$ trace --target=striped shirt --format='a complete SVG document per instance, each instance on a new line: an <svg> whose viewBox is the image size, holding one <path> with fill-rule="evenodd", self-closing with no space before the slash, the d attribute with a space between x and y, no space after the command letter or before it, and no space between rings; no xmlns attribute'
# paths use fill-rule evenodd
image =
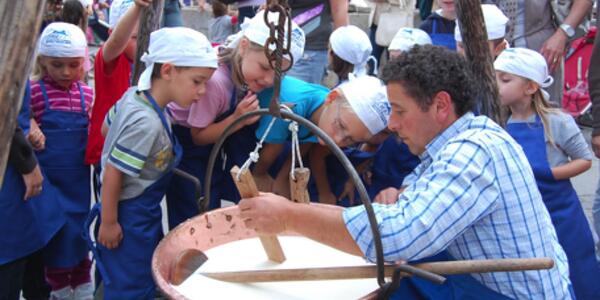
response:
<svg viewBox="0 0 600 300"><path fill-rule="evenodd" d="M385 261L407 260L411 261L431 256L445 250L455 259L486 259L548 257L555 261L555 266L551 270L470 274L477 280L490 289L515 299L570 299L568 265L565 254L559 243L548 212L544 205L530 166L521 148L502 128L485 116L476 117L469 113L459 119L430 142L421 156L422 163L415 169L415 180L407 186L395 205L374 205L383 244ZM363 206L346 209L343 215L347 228L367 258L374 262L376 254L366 212Z"/></svg>
<svg viewBox="0 0 600 300"><path fill-rule="evenodd" d="M77 112L81 112L80 92L76 82L73 82L68 90L58 86L49 76L44 76L42 80L45 84L45 86L48 97L50 109L60 111ZM38 124L41 125L42 117L45 108L44 99L39 81L31 81L31 100L30 105L33 116ZM93 100L93 89L80 81L79 83L83 90L86 107L86 113L89 117Z"/></svg>

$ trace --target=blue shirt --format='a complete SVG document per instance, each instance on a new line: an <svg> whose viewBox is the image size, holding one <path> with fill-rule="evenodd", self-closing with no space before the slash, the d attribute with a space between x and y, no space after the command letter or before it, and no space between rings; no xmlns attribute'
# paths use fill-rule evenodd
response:
<svg viewBox="0 0 600 300"><path fill-rule="evenodd" d="M310 119L313 113L324 104L327 95L330 91L324 86L308 83L290 76L285 76L281 84L280 103L288 105L294 113L307 119ZM291 133L288 128L290 122L278 119L273 125L265 141L267 143L283 143L287 141ZM268 88L258 94L260 108L268 108L273 94L273 88ZM317 139L307 128L300 126L298 135L301 142L308 142L317 143ZM256 133L258 139L262 138L272 118L270 115L261 117Z"/></svg>
<svg viewBox="0 0 600 300"><path fill-rule="evenodd" d="M520 146L500 127L488 118L467 113L430 142L420 157L422 162L414 171L415 180L407 186L395 205L373 205L381 234L386 261L406 260L411 261L434 255L445 249L455 260L548 257L555 261L555 267L551 270L470 274L477 280L492 290L516 299L570 299L568 264L565 254L558 242L556 233L537 187L532 170ZM364 206L345 209L343 216L349 232L370 261L375 259L373 239Z"/></svg>

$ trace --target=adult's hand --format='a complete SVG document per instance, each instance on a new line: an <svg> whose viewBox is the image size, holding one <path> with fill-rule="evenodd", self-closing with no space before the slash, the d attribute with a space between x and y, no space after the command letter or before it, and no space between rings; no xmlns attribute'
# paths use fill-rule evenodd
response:
<svg viewBox="0 0 600 300"><path fill-rule="evenodd" d="M596 135L598 136L593 136L591 142L594 153L598 159L599 157L600 159L600 135Z"/></svg>
<svg viewBox="0 0 600 300"><path fill-rule="evenodd" d="M30 173L22 175L26 187L26 191L24 196L24 200L28 200L28 199L37 195L41 193L42 191L43 176L40 169L39 165L36 166Z"/></svg>
<svg viewBox="0 0 600 300"><path fill-rule="evenodd" d="M252 229L261 234L274 235L278 234L286 230L286 221L288 213L292 207L293 203L287 199L278 195L270 193L260 193L260 195L256 197L243 199L239 202L238 207L240 211L240 216L244 222L247 228Z"/></svg>
<svg viewBox="0 0 600 300"><path fill-rule="evenodd" d="M566 46L568 39L567 35L563 30L559 28L542 46L540 52L545 58L549 68L549 71L552 72L560 65L565 53Z"/></svg>

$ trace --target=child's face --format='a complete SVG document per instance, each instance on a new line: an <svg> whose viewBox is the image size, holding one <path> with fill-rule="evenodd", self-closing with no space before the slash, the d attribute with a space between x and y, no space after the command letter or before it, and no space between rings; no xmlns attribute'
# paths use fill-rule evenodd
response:
<svg viewBox="0 0 600 300"><path fill-rule="evenodd" d="M249 41L243 38L240 45L240 54L242 58L241 65L241 70L245 83L252 92L257 93L266 88L272 87L274 83L274 77L275 73L261 48L261 50L252 48ZM284 59L282 62L282 69L286 69L290 65L289 61Z"/></svg>
<svg viewBox="0 0 600 300"><path fill-rule="evenodd" d="M40 57L40 62L42 66L50 77L60 86L66 89L70 88L71 84L76 81L79 80L82 73L83 63L83 58L79 57L71 58L45 57Z"/></svg>
<svg viewBox="0 0 600 300"><path fill-rule="evenodd" d="M178 68L171 67L170 74L167 78L169 81L170 91L173 101L182 107L189 107L194 102L200 99L206 93L206 84L216 69L201 67Z"/></svg>
<svg viewBox="0 0 600 300"><path fill-rule="evenodd" d="M496 78L499 90L500 99L501 105L506 106L522 103L526 101L531 101L531 97L537 89L531 86L530 81L522 77L508 73L500 71L496 71Z"/></svg>
<svg viewBox="0 0 600 300"><path fill-rule="evenodd" d="M372 136L370 132L358 117L352 110L351 108L341 104L343 100L338 99L327 104L321 115L318 125L321 129L331 137L339 147L346 147L358 143L368 141ZM324 141L319 140L320 144L324 144Z"/></svg>
<svg viewBox="0 0 600 300"><path fill-rule="evenodd" d="M438 0L437 2L439 7L443 11L447 13L454 13L455 11L455 7L454 0Z"/></svg>

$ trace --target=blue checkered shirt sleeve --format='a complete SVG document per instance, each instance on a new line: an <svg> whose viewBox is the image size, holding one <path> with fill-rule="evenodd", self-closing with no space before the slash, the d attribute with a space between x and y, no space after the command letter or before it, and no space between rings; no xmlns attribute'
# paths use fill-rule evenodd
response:
<svg viewBox="0 0 600 300"><path fill-rule="evenodd" d="M374 204L374 210L378 221L383 243L385 261L406 260L415 260L439 253L471 225L494 209L500 193L496 183L491 156L480 146L472 142L462 140L449 143L437 153L436 157L416 181L412 182L399 197L398 202L394 205L384 205ZM376 257L373 240L366 213L363 206L346 209L343 218L350 233L368 259L374 261Z"/></svg>

